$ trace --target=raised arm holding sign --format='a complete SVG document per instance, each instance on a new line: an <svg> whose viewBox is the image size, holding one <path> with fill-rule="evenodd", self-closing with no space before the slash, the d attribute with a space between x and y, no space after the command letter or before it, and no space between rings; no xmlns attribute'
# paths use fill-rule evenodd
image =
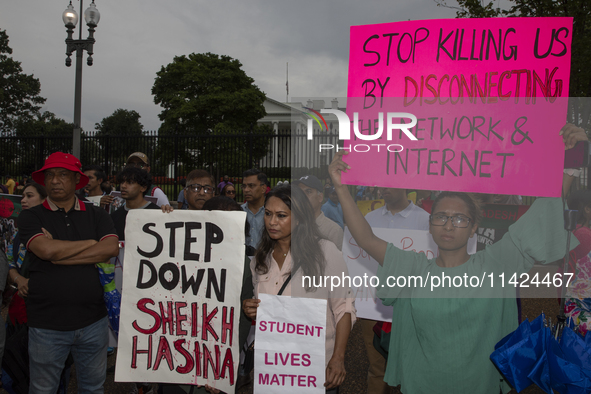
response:
<svg viewBox="0 0 591 394"><path fill-rule="evenodd" d="M385 380L391 385L402 385L401 390L409 394L427 392L463 392L496 394L508 391L508 386L489 359L491 351L499 340L517 327L515 295L515 287L501 289L501 284L495 282L496 298L488 298L478 289L468 289L459 295L457 289L438 282L435 290L433 278L448 277L461 278L473 274L497 273L503 270L520 273L529 271L534 261L551 262L560 259L564 253L567 232L563 229L562 206L560 199L537 199L530 209L509 229L509 233L499 242L471 256L467 252L468 239L475 234L482 208L466 193L442 192L433 204L429 230L439 250L439 256L430 259L424 254L401 250L376 237L356 206L348 190L341 182L341 173L351 168L343 159L343 154L337 154L329 167L329 172L340 199L346 221L358 244L380 263L378 274L380 282L390 284L378 288L377 294L385 304L394 306L393 328ZM431 278L431 287L414 287L405 290L391 286L388 278ZM567 124L560 132L566 148L571 147L578 141L587 140L584 130ZM479 317L486 312L486 318Z"/></svg>

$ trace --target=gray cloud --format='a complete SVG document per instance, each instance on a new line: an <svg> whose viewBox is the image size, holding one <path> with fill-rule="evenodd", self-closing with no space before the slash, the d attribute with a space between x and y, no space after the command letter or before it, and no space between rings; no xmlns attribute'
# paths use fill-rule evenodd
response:
<svg viewBox="0 0 591 394"><path fill-rule="evenodd" d="M88 68L84 55L83 80L82 125L85 130L93 130L95 124L119 108L139 111L146 130L158 129L160 107L154 104L151 89L157 71L177 56L197 52L211 52L239 59L247 73L268 96L279 101L285 101L286 62L289 62L290 97L346 96L350 26L420 19L453 18L455 11L439 7L431 0L382 0L365 2L352 0L299 0L294 2L265 0L233 1L176 0L166 2L153 0L95 1L101 17L96 33L94 65ZM42 96L47 98L45 109L68 121L73 118L75 63L69 68L64 66L66 32L61 19L61 13L67 5L67 1L22 0L4 2L0 16L0 29L7 29L14 58L21 62L25 72L34 74L41 82ZM79 9L79 1L73 1L74 7ZM86 8L91 1L87 0L83 3ZM85 24L83 38L87 36Z"/></svg>

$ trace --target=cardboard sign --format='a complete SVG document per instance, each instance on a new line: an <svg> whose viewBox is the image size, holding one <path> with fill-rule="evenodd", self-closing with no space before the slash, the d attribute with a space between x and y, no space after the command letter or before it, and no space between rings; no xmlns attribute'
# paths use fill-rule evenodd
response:
<svg viewBox="0 0 591 394"><path fill-rule="evenodd" d="M245 247L244 227L246 216L244 212L177 211L167 214L154 210L131 210L127 217L125 233L125 267L123 271L122 304L115 381L178 383L200 385L207 384L226 392L234 392L239 363L238 330Z"/></svg>
<svg viewBox="0 0 591 394"><path fill-rule="evenodd" d="M413 21L351 27L347 109L347 115L351 123L339 121L339 133L342 145L352 152L344 160L353 168L343 175L343 181L349 184L417 189L546 196L560 196L564 153L564 147L559 132L566 120L569 84L572 30L572 18L504 18Z"/></svg>
<svg viewBox="0 0 591 394"><path fill-rule="evenodd" d="M355 294L355 305L357 309L357 317L380 321L392 322L392 307L383 305L380 299L376 297L377 288L373 286L377 283L369 278L377 275L379 263L368 255L369 254L359 247L346 226L342 252L348 268L349 274L352 279L352 289ZM410 250L425 254L429 258L437 257L438 249L428 231L420 230L404 230L373 227L373 231L376 236L403 250Z"/></svg>
<svg viewBox="0 0 591 394"><path fill-rule="evenodd" d="M255 347L254 392L267 394L278 393L325 393L325 346L327 301L322 299L296 298L264 294L259 294L260 304L257 311L257 322Z"/></svg>

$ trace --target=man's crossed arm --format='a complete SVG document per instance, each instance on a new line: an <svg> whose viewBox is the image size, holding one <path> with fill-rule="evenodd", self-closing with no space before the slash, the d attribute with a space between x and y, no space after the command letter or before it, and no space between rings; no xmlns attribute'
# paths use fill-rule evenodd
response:
<svg viewBox="0 0 591 394"><path fill-rule="evenodd" d="M92 239L86 240L74 241L54 240L47 231L43 228L44 236L40 235L31 240L28 247L36 256L44 260L50 261L55 264L64 265L94 264L104 262L118 255L119 249L118 238L114 235L108 235L104 237L98 242Z"/></svg>

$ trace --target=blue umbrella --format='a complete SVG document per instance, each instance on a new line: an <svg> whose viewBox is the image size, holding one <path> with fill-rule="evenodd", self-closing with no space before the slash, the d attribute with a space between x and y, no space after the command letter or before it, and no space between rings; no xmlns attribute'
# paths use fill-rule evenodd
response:
<svg viewBox="0 0 591 394"><path fill-rule="evenodd" d="M519 392L530 386L533 382L529 376L536 366L540 358L544 354L547 342L547 338L551 336L550 329L544 325L544 315L542 314L531 323L527 320L521 323L517 330L505 337L495 346L495 350L490 357L493 362L511 385Z"/></svg>
<svg viewBox="0 0 591 394"><path fill-rule="evenodd" d="M501 340L502 344L491 354L491 359L515 389L520 392L533 382L547 393L552 393L554 389L562 394L591 394L591 349L589 337L583 339L567 326L562 329L560 341L554 338L549 327L542 326L538 328L540 320L543 324L543 319L537 318L529 327L526 320L519 329ZM528 330L532 331L528 335Z"/></svg>
<svg viewBox="0 0 591 394"><path fill-rule="evenodd" d="M99 277L104 290L104 299L108 314L109 323L114 333L118 336L121 300L121 296L115 285L114 275L115 265L110 263L98 263L96 265L99 271Z"/></svg>

